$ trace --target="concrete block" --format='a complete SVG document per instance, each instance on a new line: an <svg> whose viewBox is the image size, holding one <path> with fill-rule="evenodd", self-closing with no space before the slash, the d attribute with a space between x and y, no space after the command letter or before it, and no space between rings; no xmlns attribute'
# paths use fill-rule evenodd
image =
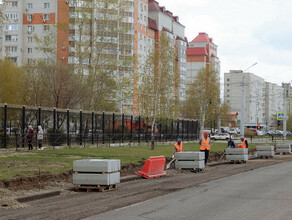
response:
<svg viewBox="0 0 292 220"><path fill-rule="evenodd" d="M203 169L205 167L204 160L198 161L184 161L176 160L175 163L175 167L176 169L183 168L181 169L194 168Z"/></svg>
<svg viewBox="0 0 292 220"><path fill-rule="evenodd" d="M273 151L257 151L257 155L258 157L261 156L274 156L275 154L275 152Z"/></svg>
<svg viewBox="0 0 292 220"><path fill-rule="evenodd" d="M256 146L256 150L259 151L274 151L274 146Z"/></svg>
<svg viewBox="0 0 292 220"><path fill-rule="evenodd" d="M204 160L205 158L205 153L203 152L193 152L189 151L191 152L176 152L175 154L175 158L178 160Z"/></svg>
<svg viewBox="0 0 292 220"><path fill-rule="evenodd" d="M115 172L120 170L120 160L92 159L87 159L83 160L79 160L73 161L73 171L78 172L84 172L88 173L93 172Z"/></svg>
<svg viewBox="0 0 292 220"><path fill-rule="evenodd" d="M248 148L226 148L225 151L227 155L235 155L248 154Z"/></svg>
<svg viewBox="0 0 292 220"><path fill-rule="evenodd" d="M279 153L291 153L291 147L290 149L288 148L277 148L276 152Z"/></svg>
<svg viewBox="0 0 292 220"><path fill-rule="evenodd" d="M239 160L242 161L240 160L247 161L248 159L248 155L226 155L226 160L230 160L228 161L234 160L235 161Z"/></svg>
<svg viewBox="0 0 292 220"><path fill-rule="evenodd" d="M117 173L103 174L87 173L83 173L73 174L73 184L76 185L111 185L120 183L120 174L119 172L115 172Z"/></svg>
<svg viewBox="0 0 292 220"><path fill-rule="evenodd" d="M284 149L291 149L291 145L289 144L277 144L276 148L277 146L277 149L283 148Z"/></svg>

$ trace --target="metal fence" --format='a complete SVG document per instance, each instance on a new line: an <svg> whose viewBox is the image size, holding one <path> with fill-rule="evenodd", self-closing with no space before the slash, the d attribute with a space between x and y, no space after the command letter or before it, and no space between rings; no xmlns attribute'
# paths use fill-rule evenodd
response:
<svg viewBox="0 0 292 220"><path fill-rule="evenodd" d="M27 129L30 124L33 128L35 133L34 138L33 145L37 147L37 128L40 124L44 131L44 138L41 144L52 146L66 146L79 145L86 146L122 143L134 143L149 142L151 138L151 119L139 116L110 113L98 113L87 111L83 111L34 107L6 105L0 105L0 148L17 147L25 147L27 144ZM166 118L160 119L155 128L155 140L159 142L174 141L179 137L189 141L198 139L198 122L194 120L186 120L182 119L176 120Z"/></svg>

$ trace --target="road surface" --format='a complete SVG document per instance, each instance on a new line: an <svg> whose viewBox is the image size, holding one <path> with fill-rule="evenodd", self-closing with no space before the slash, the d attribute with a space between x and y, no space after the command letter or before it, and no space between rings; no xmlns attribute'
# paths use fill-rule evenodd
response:
<svg viewBox="0 0 292 220"><path fill-rule="evenodd" d="M96 219L110 220L115 219L123 219L128 220L141 219L194 219L199 220L214 219L218 220L237 219L292 219L292 161L285 162L234 175L199 185L199 187L193 187L165 195L129 206L87 218L87 220Z"/></svg>

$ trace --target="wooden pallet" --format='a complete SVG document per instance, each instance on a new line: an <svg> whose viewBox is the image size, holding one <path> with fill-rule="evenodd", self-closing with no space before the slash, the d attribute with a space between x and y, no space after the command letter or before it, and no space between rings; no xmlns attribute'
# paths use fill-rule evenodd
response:
<svg viewBox="0 0 292 220"><path fill-rule="evenodd" d="M117 184L112 184L114 185L79 185L75 186L75 191L79 191L86 190L86 192L91 192L92 190L95 191L102 192L111 190L116 189L118 188Z"/></svg>
<svg viewBox="0 0 292 220"><path fill-rule="evenodd" d="M244 160L231 160L230 163L233 164L239 164L246 163L246 161Z"/></svg>
<svg viewBox="0 0 292 220"><path fill-rule="evenodd" d="M184 170L189 170L196 173L197 172L203 172L204 170L205 169L195 168L180 168L177 170L181 170L179 171Z"/></svg>
<svg viewBox="0 0 292 220"><path fill-rule="evenodd" d="M259 159L266 159L273 158L273 156L258 156Z"/></svg>

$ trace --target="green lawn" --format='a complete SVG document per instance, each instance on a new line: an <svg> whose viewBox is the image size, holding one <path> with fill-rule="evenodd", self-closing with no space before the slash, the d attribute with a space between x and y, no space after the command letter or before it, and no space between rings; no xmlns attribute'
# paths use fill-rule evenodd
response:
<svg viewBox="0 0 292 220"><path fill-rule="evenodd" d="M154 151L150 150L150 146L115 147L83 148L71 148L50 150L36 151L37 150L29 151L5 152L0 154L0 179L3 180L11 179L17 175L29 176L33 176L38 173L39 169L43 172L48 171L55 174L64 172L72 169L73 160L92 158L111 159L120 159L122 163L133 163L138 164L142 158L146 159L152 156L158 156L163 155L166 157L171 157L173 150L173 145L156 145ZM216 143L214 142L211 148L211 151L218 152L222 152L226 147L226 143ZM199 143L192 143L190 144L184 144L184 151L199 151ZM250 144L248 148L255 148L255 144Z"/></svg>

